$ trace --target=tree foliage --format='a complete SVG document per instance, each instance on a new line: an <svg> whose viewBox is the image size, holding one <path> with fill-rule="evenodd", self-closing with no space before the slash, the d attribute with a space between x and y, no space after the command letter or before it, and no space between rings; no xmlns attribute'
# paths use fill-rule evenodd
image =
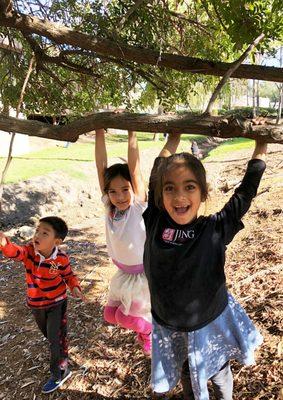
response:
<svg viewBox="0 0 283 400"><path fill-rule="evenodd" d="M105 39L117 44L132 46L138 49L147 49L157 52L161 59L164 54L182 55L215 61L234 61L248 44L252 42L261 32L266 36L257 49L262 52L272 52L276 43L282 39L282 14L279 0L188 0L184 1L162 0L135 1L131 0L94 1L86 0L25 1L19 0L13 2L3 1L19 15L23 14L58 23L95 38ZM0 29L4 36L9 38L12 48L15 41L19 42L23 48L21 53L6 50L0 51L1 61L0 67L1 77L0 86L2 102L15 107L21 87L24 73L27 69L32 54L36 54L37 66L30 79L25 99L25 113L39 112L43 113L60 114L69 111L73 114L84 114L108 105L119 106L123 103L130 110L143 109L154 104L157 98L168 110L180 103L189 106L191 98L197 93L200 86L206 92L214 86L218 78L197 74L191 74L158 66L158 62L154 65L144 64L128 60L124 56L101 55L96 52L63 43L58 44L46 36L4 26Z"/></svg>

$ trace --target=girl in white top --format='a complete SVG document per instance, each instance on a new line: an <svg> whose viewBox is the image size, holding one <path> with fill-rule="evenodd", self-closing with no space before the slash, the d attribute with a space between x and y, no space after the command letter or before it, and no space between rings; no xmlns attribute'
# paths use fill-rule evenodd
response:
<svg viewBox="0 0 283 400"><path fill-rule="evenodd" d="M118 324L122 327L133 330L137 333L137 339L146 354L150 354L151 348L151 322L150 299L147 280L144 273L143 264L143 254L145 238L145 228L142 215L147 207L145 186L141 173L137 139L135 133L131 131L128 132L128 164L117 164L107 167L107 155L105 141L105 129L96 129L95 156L100 188L103 195L102 199L106 210L106 238L108 253L118 270L111 280L108 301L104 309L104 319L111 324Z"/></svg>

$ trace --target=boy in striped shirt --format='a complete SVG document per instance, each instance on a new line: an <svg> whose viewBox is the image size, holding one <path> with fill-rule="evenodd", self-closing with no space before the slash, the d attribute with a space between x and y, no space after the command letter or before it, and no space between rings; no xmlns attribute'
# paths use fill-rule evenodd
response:
<svg viewBox="0 0 283 400"><path fill-rule="evenodd" d="M55 216L41 218L34 234L32 241L26 245L22 246L18 246L10 241L3 232L0 232L0 249L6 257L23 262L26 272L27 294L27 303L33 314L36 322L40 330L49 341L51 357L50 362L50 367L51 377L43 387L42 392L47 393L52 392L62 385L64 381L71 376L71 372L68 368L67 321L66 311L67 309L67 285L71 291L73 296L84 301L85 299L80 287L78 279L71 269L69 258L58 246L62 243L68 232L68 228L64 220Z"/></svg>

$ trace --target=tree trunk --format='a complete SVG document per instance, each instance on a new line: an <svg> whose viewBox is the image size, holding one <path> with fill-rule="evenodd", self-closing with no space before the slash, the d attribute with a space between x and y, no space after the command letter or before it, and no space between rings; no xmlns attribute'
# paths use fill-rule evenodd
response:
<svg viewBox="0 0 283 400"><path fill-rule="evenodd" d="M7 160L1 175L0 188L0 213L2 209L2 199L3 195L4 185L5 178L12 160L12 157L13 145L16 133L14 132L13 131L10 141L8 153ZM21 106L23 102L24 95L29 78L31 74L33 68L33 64L35 60L35 57L33 56L30 61L29 67L22 87L16 111L16 117L18 117L20 112Z"/></svg>

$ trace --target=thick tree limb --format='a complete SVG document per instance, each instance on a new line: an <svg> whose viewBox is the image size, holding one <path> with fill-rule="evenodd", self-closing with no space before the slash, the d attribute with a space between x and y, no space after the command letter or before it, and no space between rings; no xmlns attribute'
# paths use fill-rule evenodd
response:
<svg viewBox="0 0 283 400"><path fill-rule="evenodd" d="M101 56L108 56L129 61L133 61L138 63L170 68L176 70L208 75L223 76L227 70L231 67L231 63L217 62L167 53L163 53L161 58L158 51L151 50L127 45L121 42L119 43L109 40L85 34L55 23L35 17L22 14L11 13L0 14L0 26L4 26L14 28L28 34L35 33L50 39L53 43L70 45L83 50L90 50ZM248 65L241 65L231 76L236 78L255 79L279 82L283 82L283 72L282 68Z"/></svg>
<svg viewBox="0 0 283 400"><path fill-rule="evenodd" d="M17 132L29 135L65 141L75 142L81 134L85 134L98 128L109 128L131 130L146 132L162 132L166 133L175 132L213 136L225 138L240 137L250 138L254 139L260 137L267 142L272 143L283 143L283 125L276 125L270 120L268 124L253 126L251 120L243 120L232 117L227 118L219 117L214 117L192 116L188 114L180 115L157 115L125 113L101 112L82 118L65 125L59 126L42 123L37 121L23 120L5 116L0 113L0 130Z"/></svg>

